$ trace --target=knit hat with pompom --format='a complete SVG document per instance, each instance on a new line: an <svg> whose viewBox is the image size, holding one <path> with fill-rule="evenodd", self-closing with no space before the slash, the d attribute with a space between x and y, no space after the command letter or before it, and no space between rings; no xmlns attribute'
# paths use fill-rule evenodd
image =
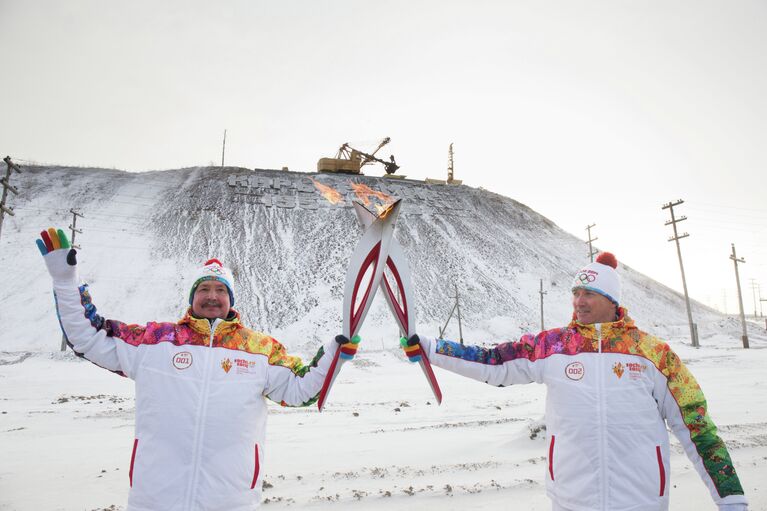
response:
<svg viewBox="0 0 767 511"><path fill-rule="evenodd" d="M198 285L202 282L208 280L216 280L225 284L228 290L230 302L230 306L234 306L234 282L233 275L230 269L224 267L222 263L217 259L209 259L201 268L196 271L189 297L189 303L192 304L193 298Z"/></svg>
<svg viewBox="0 0 767 511"><path fill-rule="evenodd" d="M603 252L597 257L596 261L587 265L577 273L573 281L572 290L579 289L586 289L599 293L611 300L614 304L619 305L621 298L621 284L619 276L616 270L618 262L615 256L611 253L607 252Z"/></svg>

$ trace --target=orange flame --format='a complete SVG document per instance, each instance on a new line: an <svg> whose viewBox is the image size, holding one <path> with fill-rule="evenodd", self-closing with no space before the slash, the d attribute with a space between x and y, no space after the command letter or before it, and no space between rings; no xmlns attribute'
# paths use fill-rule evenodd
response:
<svg viewBox="0 0 767 511"><path fill-rule="evenodd" d="M320 192L323 197L332 204L336 205L337 204L342 203L344 199L342 194L333 188L329 186L323 184L314 179L310 178L314 185Z"/></svg>
<svg viewBox="0 0 767 511"><path fill-rule="evenodd" d="M350 185L358 198L361 200L364 205L369 207L371 204L370 197L376 198L384 203L380 207L377 203L375 206L380 214L392 204L395 200L394 198L382 192L373 190L365 184L352 182L351 181Z"/></svg>
<svg viewBox="0 0 767 511"><path fill-rule="evenodd" d="M388 203L390 204L382 205L375 205L376 209L378 212L378 217L381 218L386 218L387 215L392 211L394 204L395 203Z"/></svg>

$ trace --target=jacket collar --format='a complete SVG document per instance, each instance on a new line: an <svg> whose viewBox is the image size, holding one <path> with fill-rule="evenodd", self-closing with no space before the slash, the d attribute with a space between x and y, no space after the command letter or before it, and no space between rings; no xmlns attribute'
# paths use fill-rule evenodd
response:
<svg viewBox="0 0 767 511"><path fill-rule="evenodd" d="M627 309L619 306L616 321L601 323L602 337L604 338L606 332L625 331L631 329L637 329L633 319L629 317ZM577 321L575 313L573 315L569 328L577 331L586 337L592 338L596 336L596 329L595 324L584 324Z"/></svg>
<svg viewBox="0 0 767 511"><path fill-rule="evenodd" d="M191 306L179 322L179 324L188 324L193 330L206 335L210 335L211 331L211 323L208 319L195 317L192 313ZM241 328L239 312L234 309L230 309L228 317L220 322L216 329L216 332L221 333L230 332L239 328Z"/></svg>

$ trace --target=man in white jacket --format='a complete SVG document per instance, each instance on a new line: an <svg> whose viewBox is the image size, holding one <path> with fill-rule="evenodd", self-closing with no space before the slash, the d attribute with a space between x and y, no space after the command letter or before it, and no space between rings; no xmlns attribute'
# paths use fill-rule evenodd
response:
<svg viewBox="0 0 767 511"><path fill-rule="evenodd" d="M411 360L417 359L419 350L426 352L433 365L497 386L535 382L547 385L546 418L548 445L546 487L555 511L663 511L669 508L669 439L667 425L677 437L720 510L743 511L747 509L747 501L729 454L708 413L705 397L694 378L668 344L638 329L620 304L621 288L615 256L606 253L577 273L572 284L574 315L568 326L525 336L517 342L502 343L490 348L463 345L448 341L414 337L402 343Z"/></svg>
<svg viewBox="0 0 767 511"><path fill-rule="evenodd" d="M316 400L335 351L349 340L341 336L323 346L307 367L298 358L288 355L283 346L269 335L244 328L234 308L234 280L231 272L217 260L211 260L198 270L189 297L190 308L180 321L131 325L101 317L92 302L86 285L79 285L75 254L62 230L43 231L37 243L53 281L57 313L67 341L74 352L97 365L135 380L136 392L136 413L135 436L129 474L131 486L128 511L242 511L255 509L260 502L267 408L265 397L286 406L306 406Z"/></svg>

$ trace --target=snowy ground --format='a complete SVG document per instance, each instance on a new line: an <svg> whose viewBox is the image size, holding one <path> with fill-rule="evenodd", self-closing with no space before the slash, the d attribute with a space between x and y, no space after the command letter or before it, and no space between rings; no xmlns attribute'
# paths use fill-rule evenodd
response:
<svg viewBox="0 0 767 511"><path fill-rule="evenodd" d="M543 414L544 386L530 385L513 388L495 388L436 369L446 399L437 407L417 366L411 365L397 352L363 350L355 361L343 368L325 411L272 407L266 448L264 509L462 510L521 509L532 511L551 509L543 487L545 468L545 431L531 439L531 434ZM123 510L127 501L129 463L133 438L133 383L66 354L0 352L0 510ZM739 349L739 339L722 334L701 340L705 346L697 351L678 342L671 342L701 383L712 413L731 452L753 511L767 511L767 344L767 335L751 335L751 350ZM672 453L671 510L716 510L704 486L677 444Z"/></svg>

